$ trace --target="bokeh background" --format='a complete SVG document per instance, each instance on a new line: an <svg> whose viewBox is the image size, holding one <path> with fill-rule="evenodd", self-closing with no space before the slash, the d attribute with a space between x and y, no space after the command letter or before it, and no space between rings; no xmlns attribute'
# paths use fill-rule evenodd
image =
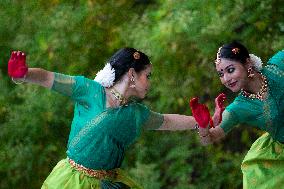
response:
<svg viewBox="0 0 284 189"><path fill-rule="evenodd" d="M39 188L44 180L58 161L66 157L65 151L73 112L73 104L68 98L39 87L27 84L19 85L13 84L7 75L7 63L12 50L22 50L28 54L27 61L30 67L39 67L52 71L73 75L83 75L92 79L117 49L126 46L134 47L148 54L154 66L151 91L145 102L154 111L165 113L177 113L191 115L187 102L191 97L199 96L202 102L209 106L212 114L214 109L214 99L220 91L228 94L228 102L232 101L236 94L232 94L222 86L214 69L214 61L218 47L222 44L237 39L246 45L251 52L261 57L264 63L276 52L284 48L284 1L278 0L116 0L0 0L0 172L0 188L6 189L17 188L34 189ZM199 143L196 132L192 131L167 132L153 131L144 132L136 144L131 146L125 157L123 167L147 189L168 188L182 189L193 188L242 188L242 177L240 166L242 160L252 143L262 133L246 125L241 125L235 129L220 143L203 148Z"/></svg>

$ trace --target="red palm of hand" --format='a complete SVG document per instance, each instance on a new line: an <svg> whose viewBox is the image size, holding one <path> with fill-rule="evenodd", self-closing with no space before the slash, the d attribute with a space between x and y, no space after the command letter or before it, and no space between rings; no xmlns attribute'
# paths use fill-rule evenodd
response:
<svg viewBox="0 0 284 189"><path fill-rule="evenodd" d="M217 116L218 123L217 124L221 123L222 119L222 114L225 109L224 102L226 99L226 95L223 93L219 94L215 99L215 116Z"/></svg>
<svg viewBox="0 0 284 189"><path fill-rule="evenodd" d="M207 106L198 102L198 98L196 97L197 98L192 98L190 101L190 109L191 107L192 114L198 124L201 128L207 128L209 121L211 126L212 122L212 119L211 119L209 111Z"/></svg>
<svg viewBox="0 0 284 189"><path fill-rule="evenodd" d="M17 51L19 52L13 51L11 54L11 56L8 62L8 73L10 77L15 78L23 78L26 74L28 70L28 68L26 64L26 56L23 52Z"/></svg>

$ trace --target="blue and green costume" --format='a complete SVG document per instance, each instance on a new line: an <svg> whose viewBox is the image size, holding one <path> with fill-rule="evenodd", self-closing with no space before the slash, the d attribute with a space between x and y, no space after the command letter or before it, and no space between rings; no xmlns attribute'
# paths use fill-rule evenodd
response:
<svg viewBox="0 0 284 189"><path fill-rule="evenodd" d="M140 136L142 130L146 129L151 130L159 128L163 122L163 115L149 110L146 106L136 102L131 102L126 105L114 108L106 107L106 95L105 88L95 81L86 78L82 76L68 76L54 72L55 76L52 90L56 91L71 98L75 103L74 116L71 127L67 148L67 157L73 160L77 163L89 169L96 170L115 170L117 176L113 178L109 178L101 180L87 175L73 168L69 163L68 159L61 160L55 167L43 184L42 188L46 188L51 189L56 188L60 189L69 188L132 188L142 188L129 177L126 173L120 169L126 149Z"/></svg>
<svg viewBox="0 0 284 189"><path fill-rule="evenodd" d="M252 99L239 94L231 104L227 107L223 113L223 120L220 126L227 133L235 126L238 124L246 124L260 129L267 132L254 142L244 159L241 166L243 174L243 184L244 188L279 188L283 187L284 177L284 51L282 50L274 55L268 62L266 66L260 72L267 78L268 84L268 92L267 96L264 100Z"/></svg>

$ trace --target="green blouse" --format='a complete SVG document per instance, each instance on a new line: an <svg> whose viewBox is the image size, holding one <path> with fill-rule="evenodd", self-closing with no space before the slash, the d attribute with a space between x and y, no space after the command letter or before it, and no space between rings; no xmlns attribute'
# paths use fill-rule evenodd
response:
<svg viewBox="0 0 284 189"><path fill-rule="evenodd" d="M236 97L234 101L227 107L223 113L223 118L222 122L220 126L224 129L225 133L228 133L232 128L238 124L246 124L260 129L267 132L271 135L273 139L284 143L284 51L282 50L277 53L270 59L265 67L261 71L262 74L265 75L268 81L268 94L266 99L262 101L257 99L253 99L245 97L240 94Z"/></svg>
<svg viewBox="0 0 284 189"><path fill-rule="evenodd" d="M55 77L52 89L62 94L69 96L75 103L74 116L69 137L67 149L67 156L76 162L88 168L109 170L120 167L127 147L135 141L143 129L157 129L163 124L163 117L161 114L150 111L146 106L136 102L132 102L127 105L114 108L106 108L106 96L105 89L99 83L81 76L69 76L57 73L55 73Z"/></svg>

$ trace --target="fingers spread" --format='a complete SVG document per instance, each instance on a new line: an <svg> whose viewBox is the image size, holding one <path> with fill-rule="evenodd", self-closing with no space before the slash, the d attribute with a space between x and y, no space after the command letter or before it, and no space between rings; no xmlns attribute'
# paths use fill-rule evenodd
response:
<svg viewBox="0 0 284 189"><path fill-rule="evenodd" d="M221 93L217 98L223 101L226 99L226 95L223 93Z"/></svg>
<svg viewBox="0 0 284 189"><path fill-rule="evenodd" d="M215 100L215 104L220 108L222 108L224 105L223 104L226 99L226 95L224 93L220 93L222 94L219 94Z"/></svg>

